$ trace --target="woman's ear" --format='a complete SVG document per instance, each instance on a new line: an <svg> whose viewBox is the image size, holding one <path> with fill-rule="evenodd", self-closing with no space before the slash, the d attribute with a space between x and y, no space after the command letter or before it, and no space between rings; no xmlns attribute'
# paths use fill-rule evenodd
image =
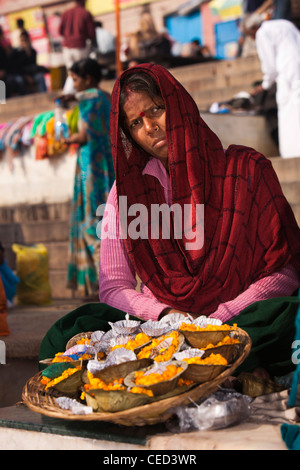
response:
<svg viewBox="0 0 300 470"><path fill-rule="evenodd" d="M93 81L93 79L91 75L86 75L85 79L85 83L87 87L90 87L92 85Z"/></svg>

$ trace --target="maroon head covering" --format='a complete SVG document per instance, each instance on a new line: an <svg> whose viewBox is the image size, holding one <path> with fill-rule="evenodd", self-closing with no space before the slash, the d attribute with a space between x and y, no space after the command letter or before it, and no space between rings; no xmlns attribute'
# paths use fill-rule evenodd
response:
<svg viewBox="0 0 300 470"><path fill-rule="evenodd" d="M233 299L255 281L279 270L290 262L300 271L300 232L292 211L284 196L270 161L253 149L233 144L224 152L220 141L201 118L195 102L181 84L162 65L144 64L125 71L116 82L112 96L111 135L118 197L127 195L127 205L143 204L151 215L151 205L165 203L163 188L155 177L142 174L149 155L130 142L119 128L119 99L122 80L128 74L142 70L151 75L158 84L165 103L169 172L171 187L171 203L179 205L183 215L187 204L195 212L196 204L204 204L204 243L191 250L186 249L186 237L177 237L172 229L169 238L151 238L150 221L146 229L149 236L137 239L125 238L126 250L137 273L143 282L161 302L196 315L208 315L214 312L220 303ZM133 221L128 216L128 225Z"/></svg>

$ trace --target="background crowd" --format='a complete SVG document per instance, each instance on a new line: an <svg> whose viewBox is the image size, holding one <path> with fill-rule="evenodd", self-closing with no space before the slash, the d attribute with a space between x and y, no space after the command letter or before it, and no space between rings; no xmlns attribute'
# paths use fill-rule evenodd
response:
<svg viewBox="0 0 300 470"><path fill-rule="evenodd" d="M49 71L46 67L38 65L37 60L37 51L32 47L29 33L25 30L23 21L20 17L17 21L18 28L16 29L11 41L9 41L4 37L2 29L0 27L0 79L6 83L6 96L9 97L19 95L25 95L34 92L43 92L47 90L44 74Z"/></svg>
<svg viewBox="0 0 300 470"><path fill-rule="evenodd" d="M86 0L77 0L72 8L66 9L63 13L58 15L58 29L61 40L59 48L55 47L55 52L62 51L63 61L68 71L76 60L89 57L97 60L104 66L103 74L110 73L116 62L116 38L110 31L106 30L101 21L93 17L86 7ZM163 61L167 58L201 61L216 59L215 54L198 38L194 38L189 42L182 44L172 38L166 28L159 30L156 26L151 14L150 7L146 4L141 11L139 23L137 29L124 37L121 45L120 59L125 69L139 63L148 62L160 63L168 67ZM6 97L48 91L44 75L50 71L45 67L38 64L36 51L32 46L30 37L22 18L17 18L16 27L11 33L9 39L5 36L0 27L0 79L6 83ZM257 53L255 40L248 34L245 23L252 14L264 10L267 14L269 19L285 19L290 21L292 17L291 0L244 0L242 5L243 17L238 20L240 33L237 56L248 56ZM73 92L71 80L68 76L64 88L65 93ZM50 44L54 43L49 36Z"/></svg>

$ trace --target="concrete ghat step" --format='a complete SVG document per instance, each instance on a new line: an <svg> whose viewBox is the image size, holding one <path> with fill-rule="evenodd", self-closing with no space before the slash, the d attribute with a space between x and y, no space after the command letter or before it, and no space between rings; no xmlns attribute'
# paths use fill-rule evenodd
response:
<svg viewBox="0 0 300 470"><path fill-rule="evenodd" d="M69 225L67 221L44 221L40 222L27 223L22 224L22 230L24 238L25 243L31 243L56 242L64 241L68 239L69 235Z"/></svg>
<svg viewBox="0 0 300 470"><path fill-rule="evenodd" d="M67 263L63 269L59 270L49 270L49 281L51 288L51 292L52 298L57 299L71 299L83 297L77 294L76 292L72 292L72 290L67 288Z"/></svg>
<svg viewBox="0 0 300 470"><path fill-rule="evenodd" d="M7 207L0 207L0 224L19 223L19 224L31 222L47 221L68 220L70 216L70 202L64 202L60 203L47 203L33 204L29 205L27 204L15 206Z"/></svg>
<svg viewBox="0 0 300 470"><path fill-rule="evenodd" d="M232 98L232 96L240 91L250 91L254 82L262 79L262 73L258 56L246 58L241 58L233 60L228 60L214 61L201 64L196 64L188 66L172 68L170 71L175 78L182 83L194 98L200 109L207 109L213 102L225 100ZM110 80L101 82L101 87L109 93L113 90L114 80Z"/></svg>
<svg viewBox="0 0 300 470"><path fill-rule="evenodd" d="M294 181L282 183L281 184L282 189L285 196L291 205L294 206L300 205L300 180L296 181Z"/></svg>
<svg viewBox="0 0 300 470"><path fill-rule="evenodd" d="M233 60L221 60L202 63L178 67L170 69L170 72L174 75L176 79L182 82L190 78L195 78L196 73L201 78L213 77L217 75L228 76L238 76L251 71L261 71L260 61L257 56L251 56L253 57L241 58Z"/></svg>
<svg viewBox="0 0 300 470"><path fill-rule="evenodd" d="M287 183L295 181L300 182L300 155L299 157L291 158L271 157L270 160L272 163L273 167L276 172L281 183Z"/></svg>
<svg viewBox="0 0 300 470"><path fill-rule="evenodd" d="M240 90L251 84L256 80L261 80L261 69L259 60L257 56L246 58L240 58L233 60L226 60L214 61L182 67L171 68L170 71L182 84L193 92L195 88L201 91L222 87L229 88L233 85ZM41 112L49 110L53 110L56 96L61 92L59 90L54 92L33 94L28 96L13 98L8 99L5 105L1 106L0 111L0 122L6 122L17 117L29 115L33 116ZM101 88L111 94L115 80L103 80L101 83ZM203 105L208 105L205 96L198 96L196 101ZM219 100L221 94L210 96L211 102ZM226 99L232 97L228 91L226 95L222 95L221 99Z"/></svg>
<svg viewBox="0 0 300 470"><path fill-rule="evenodd" d="M254 116L246 114L216 114L204 112L201 114L203 119L207 124L216 134L219 138L224 148L228 148L232 144L238 144L248 146L256 149L267 157L278 155L278 149L268 133L265 117L261 116Z"/></svg>

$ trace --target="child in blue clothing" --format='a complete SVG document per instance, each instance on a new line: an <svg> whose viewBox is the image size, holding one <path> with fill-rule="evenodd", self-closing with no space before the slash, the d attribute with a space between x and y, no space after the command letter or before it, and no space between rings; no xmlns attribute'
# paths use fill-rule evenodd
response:
<svg viewBox="0 0 300 470"><path fill-rule="evenodd" d="M3 246L0 241L0 274L4 290L6 295L7 305L9 307L13 305L13 301L16 294L18 283L20 282L19 278L18 278L7 264L5 257L5 251Z"/></svg>

